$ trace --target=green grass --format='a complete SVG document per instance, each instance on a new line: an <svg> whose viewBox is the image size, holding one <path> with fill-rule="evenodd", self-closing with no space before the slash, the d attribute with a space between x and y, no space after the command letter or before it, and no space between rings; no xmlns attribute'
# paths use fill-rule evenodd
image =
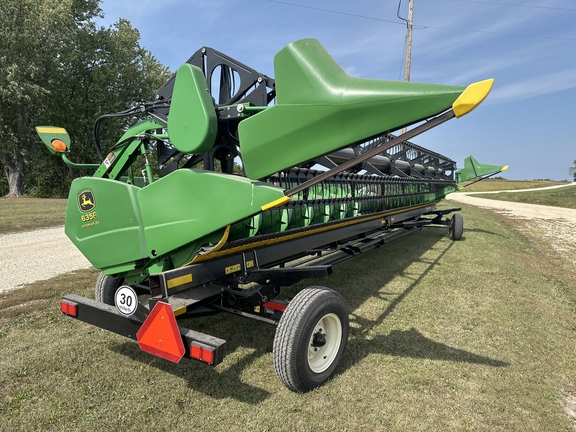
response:
<svg viewBox="0 0 576 432"><path fill-rule="evenodd" d="M28 198L10 198L2 197L0 200L0 234L12 233L56 226L64 224L66 204L67 200L63 199L50 199Z"/></svg>
<svg viewBox="0 0 576 432"><path fill-rule="evenodd" d="M495 179L486 179L473 184L473 185L465 187L462 191L465 192L485 192L506 190L529 189L565 184L568 182L564 182L545 180L517 180Z"/></svg>
<svg viewBox="0 0 576 432"><path fill-rule="evenodd" d="M562 399L576 393L576 272L540 240L516 231L507 219L482 210L463 207L466 229L461 242L450 242L444 229L426 229L336 266L334 275L325 280L308 281L306 285L323 284L338 290L345 297L351 313L351 332L348 347L334 379L319 389L303 395L290 392L276 378L272 362L274 327L235 316L221 315L188 321L182 325L226 339L226 359L216 369L185 359L178 366L140 351L135 342L62 316L57 306L62 293L75 293L92 297L96 271L84 271L37 283L17 291L0 295L0 430L96 430L163 430L272 431L276 430L355 431L391 430L568 431L574 427L562 409ZM293 295L297 287L286 290L283 295Z"/></svg>
<svg viewBox="0 0 576 432"><path fill-rule="evenodd" d="M558 189L538 191L538 190L524 192L512 193L486 194L481 195L482 198L486 198L505 201L544 205L576 209L576 185L573 185Z"/></svg>

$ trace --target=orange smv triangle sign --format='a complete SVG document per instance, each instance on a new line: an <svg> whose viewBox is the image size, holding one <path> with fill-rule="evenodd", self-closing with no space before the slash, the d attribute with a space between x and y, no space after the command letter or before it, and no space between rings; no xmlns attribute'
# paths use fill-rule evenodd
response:
<svg viewBox="0 0 576 432"><path fill-rule="evenodd" d="M185 347L172 308L169 303L158 302L146 319L137 333L136 336L140 346L141 350L173 362L178 363L185 353Z"/></svg>

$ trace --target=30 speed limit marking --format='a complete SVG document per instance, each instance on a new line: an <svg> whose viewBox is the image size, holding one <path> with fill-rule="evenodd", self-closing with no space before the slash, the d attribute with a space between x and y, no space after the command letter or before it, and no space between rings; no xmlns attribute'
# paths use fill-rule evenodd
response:
<svg viewBox="0 0 576 432"><path fill-rule="evenodd" d="M114 300L116 308L124 315L129 316L133 314L136 310L138 306L138 300L137 295L133 288L127 285L123 285L116 291Z"/></svg>

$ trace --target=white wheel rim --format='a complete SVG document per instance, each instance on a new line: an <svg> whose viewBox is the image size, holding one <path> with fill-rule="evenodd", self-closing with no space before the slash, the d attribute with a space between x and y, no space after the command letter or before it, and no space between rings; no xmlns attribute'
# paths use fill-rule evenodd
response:
<svg viewBox="0 0 576 432"><path fill-rule="evenodd" d="M308 360L308 364L313 373L321 373L328 369L333 362L339 350L342 337L342 325L339 318L336 314L330 313L321 318L316 325L309 340ZM322 346L314 346L314 334L320 333L326 338L326 343Z"/></svg>

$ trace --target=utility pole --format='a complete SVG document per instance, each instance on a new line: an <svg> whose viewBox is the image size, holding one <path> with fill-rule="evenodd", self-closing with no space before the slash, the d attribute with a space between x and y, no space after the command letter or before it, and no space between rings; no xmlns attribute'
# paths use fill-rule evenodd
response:
<svg viewBox="0 0 576 432"><path fill-rule="evenodd" d="M413 0L409 0L409 7L407 25L406 50L405 73L404 81L409 82L410 80L411 57L412 45L412 37L413 15Z"/></svg>
<svg viewBox="0 0 576 432"><path fill-rule="evenodd" d="M413 0L409 0L409 7L407 23L406 49L405 70L404 81L409 82L410 80L411 59L412 45L412 37L413 15ZM402 130L402 133L405 133L407 129L405 126Z"/></svg>

